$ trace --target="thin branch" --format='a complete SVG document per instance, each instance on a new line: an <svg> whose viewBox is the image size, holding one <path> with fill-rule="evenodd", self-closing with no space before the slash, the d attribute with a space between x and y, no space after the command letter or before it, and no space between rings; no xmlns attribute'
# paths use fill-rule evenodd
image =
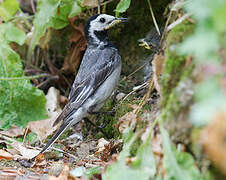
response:
<svg viewBox="0 0 226 180"><path fill-rule="evenodd" d="M98 14L100 14L100 9L101 3L100 5L100 0L98 0L98 7L97 5L98 10Z"/></svg>
<svg viewBox="0 0 226 180"><path fill-rule="evenodd" d="M129 93L123 98L121 102L124 102L125 100L126 99L135 92L146 87L148 84L147 82L144 83L139 86L140 87L135 89Z"/></svg>
<svg viewBox="0 0 226 180"><path fill-rule="evenodd" d="M136 108L135 114L138 114L139 112L146 103L150 95L150 94L154 88L154 83L153 78L150 78L148 84L149 85L147 93L146 93L139 104L137 110Z"/></svg>
<svg viewBox="0 0 226 180"><path fill-rule="evenodd" d="M181 23L191 15L192 14L188 14L188 13L182 16L182 17L178 19L174 22L170 24L167 28L167 31L169 31L175 27L177 25Z"/></svg>
<svg viewBox="0 0 226 180"><path fill-rule="evenodd" d="M43 77L48 77L52 75L46 74L42 74L40 75L29 76L19 77L4 77L0 78L0 82L2 80L3 81L18 80L26 80L35 79Z"/></svg>
<svg viewBox="0 0 226 180"><path fill-rule="evenodd" d="M151 0L147 0L148 2L151 14L155 27L160 37L161 34L157 23L154 15L150 1Z"/></svg>
<svg viewBox="0 0 226 180"><path fill-rule="evenodd" d="M34 0L31 0L30 2L32 9L33 13L36 14L35 3L34 5Z"/></svg>

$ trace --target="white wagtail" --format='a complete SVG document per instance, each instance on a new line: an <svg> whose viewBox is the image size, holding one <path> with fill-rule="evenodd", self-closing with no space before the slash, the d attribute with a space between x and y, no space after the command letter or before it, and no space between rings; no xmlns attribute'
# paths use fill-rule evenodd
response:
<svg viewBox="0 0 226 180"><path fill-rule="evenodd" d="M108 40L107 32L109 28L120 22L126 21L126 18L116 18L116 17L104 14L99 14L91 17L86 24L84 29L86 38L88 45L80 66L79 70L71 89L69 96L69 101L61 113L54 122L53 126L55 126L62 121L61 125L55 134L51 139L45 146L40 153L42 153L48 149L66 129L75 124L79 122L89 114L93 112L97 112L104 104L106 100L112 93L115 87L118 82L120 77L121 67L121 58L117 50Z"/></svg>

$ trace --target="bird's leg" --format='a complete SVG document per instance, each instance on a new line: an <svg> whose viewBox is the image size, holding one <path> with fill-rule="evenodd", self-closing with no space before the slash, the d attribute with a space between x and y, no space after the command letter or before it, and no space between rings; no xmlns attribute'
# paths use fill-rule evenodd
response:
<svg viewBox="0 0 226 180"><path fill-rule="evenodd" d="M101 114L108 115L114 115L115 114L115 110L111 110L113 111L102 111L104 112L100 111L96 112L90 111L88 111L88 114L93 115L103 115Z"/></svg>
<svg viewBox="0 0 226 180"><path fill-rule="evenodd" d="M103 126L99 126L94 123L88 118L87 117L83 119L88 122L93 126L99 129L104 135L105 136L109 139L111 138L103 131Z"/></svg>

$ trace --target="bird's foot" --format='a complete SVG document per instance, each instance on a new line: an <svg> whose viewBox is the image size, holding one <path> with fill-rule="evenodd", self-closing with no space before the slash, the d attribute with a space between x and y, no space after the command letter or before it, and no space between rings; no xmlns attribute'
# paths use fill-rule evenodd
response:
<svg viewBox="0 0 226 180"><path fill-rule="evenodd" d="M105 136L109 139L111 138L104 132L103 128L107 126L106 125L109 123L103 123L100 125L98 125L93 122L88 118L84 118L84 120L88 122L93 126L99 129L104 135Z"/></svg>
<svg viewBox="0 0 226 180"><path fill-rule="evenodd" d="M93 115L103 115L101 114L108 115L115 115L115 110L111 110L113 111L100 111L96 112L88 111L88 114Z"/></svg>

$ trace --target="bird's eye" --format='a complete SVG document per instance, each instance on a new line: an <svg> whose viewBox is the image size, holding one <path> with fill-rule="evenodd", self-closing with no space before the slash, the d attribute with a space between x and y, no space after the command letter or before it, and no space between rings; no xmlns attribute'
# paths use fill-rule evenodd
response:
<svg viewBox="0 0 226 180"><path fill-rule="evenodd" d="M105 18L100 18L100 22L103 23L105 22Z"/></svg>

